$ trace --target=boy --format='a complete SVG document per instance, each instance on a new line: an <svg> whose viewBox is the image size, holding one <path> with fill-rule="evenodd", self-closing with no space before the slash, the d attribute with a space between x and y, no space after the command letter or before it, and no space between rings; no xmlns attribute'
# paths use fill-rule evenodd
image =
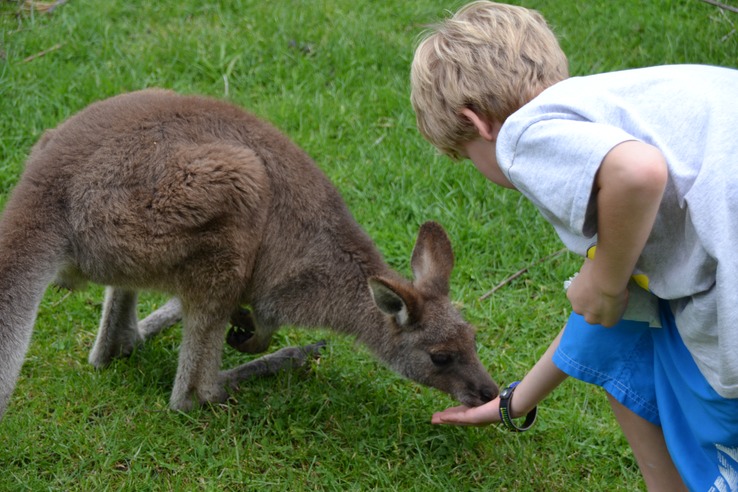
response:
<svg viewBox="0 0 738 492"><path fill-rule="evenodd" d="M569 79L567 59L544 19L536 11L483 1L467 5L422 41L416 50L411 73L412 101L421 134L440 150L454 159L467 158L492 182L522 192L552 224L568 249L588 257L566 292L574 313L541 359L505 401L513 417L523 416L569 375L603 387L650 490L738 490L738 256L735 252L738 234L738 70L702 66L663 66ZM475 425L504 421L500 397L478 408L455 407L434 415L432 422Z"/></svg>

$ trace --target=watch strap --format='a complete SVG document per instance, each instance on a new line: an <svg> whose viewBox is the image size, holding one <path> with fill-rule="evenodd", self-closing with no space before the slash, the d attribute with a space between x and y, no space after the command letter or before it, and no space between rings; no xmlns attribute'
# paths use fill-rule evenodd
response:
<svg viewBox="0 0 738 492"><path fill-rule="evenodd" d="M516 387L520 382L516 381L512 383L500 393L500 403L499 408L500 420L507 429L514 432L522 432L531 428L536 421L537 413L537 406L526 414L524 422L520 426L516 424L511 415L511 402L514 391Z"/></svg>

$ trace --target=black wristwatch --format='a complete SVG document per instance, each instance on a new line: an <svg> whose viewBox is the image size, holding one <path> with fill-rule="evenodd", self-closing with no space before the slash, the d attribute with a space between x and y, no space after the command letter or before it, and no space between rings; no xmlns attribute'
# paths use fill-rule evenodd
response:
<svg viewBox="0 0 738 492"><path fill-rule="evenodd" d="M536 421L537 411L537 407L535 407L526 415L522 426L518 426L512 419L510 409L512 396L515 388L519 383L518 381L512 383L500 393L500 399L499 412L501 421L508 430L515 432L522 432L531 428Z"/></svg>

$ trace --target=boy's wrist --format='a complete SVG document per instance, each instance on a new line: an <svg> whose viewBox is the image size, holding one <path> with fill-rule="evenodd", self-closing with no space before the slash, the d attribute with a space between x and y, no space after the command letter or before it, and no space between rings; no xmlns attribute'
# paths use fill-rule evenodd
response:
<svg viewBox="0 0 738 492"><path fill-rule="evenodd" d="M615 299L620 298L627 289L627 286L631 276L631 272L626 269L614 269L601 267L601 264L594 263L592 267L592 274L591 279L594 284L594 286L601 295Z"/></svg>
<svg viewBox="0 0 738 492"><path fill-rule="evenodd" d="M607 257L602 255L599 251L596 246L591 246L587 252L585 262L590 261L589 267L591 271L590 281L594 283L593 287L602 295L615 299L620 297L627 289L627 285L631 275L630 269L626 268L616 268L607 261ZM595 251L597 250L598 256L595 260Z"/></svg>

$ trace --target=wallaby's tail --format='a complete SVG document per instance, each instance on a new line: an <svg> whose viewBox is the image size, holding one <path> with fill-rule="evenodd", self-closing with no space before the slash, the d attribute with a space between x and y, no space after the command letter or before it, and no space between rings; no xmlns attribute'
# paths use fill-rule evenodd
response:
<svg viewBox="0 0 738 492"><path fill-rule="evenodd" d="M33 209L29 210L14 204L9 204L0 223L0 419L4 413L16 383L29 343L38 307L47 286L53 279L57 269L60 256L59 239L54 232L44 227L43 218L36 215Z"/></svg>

